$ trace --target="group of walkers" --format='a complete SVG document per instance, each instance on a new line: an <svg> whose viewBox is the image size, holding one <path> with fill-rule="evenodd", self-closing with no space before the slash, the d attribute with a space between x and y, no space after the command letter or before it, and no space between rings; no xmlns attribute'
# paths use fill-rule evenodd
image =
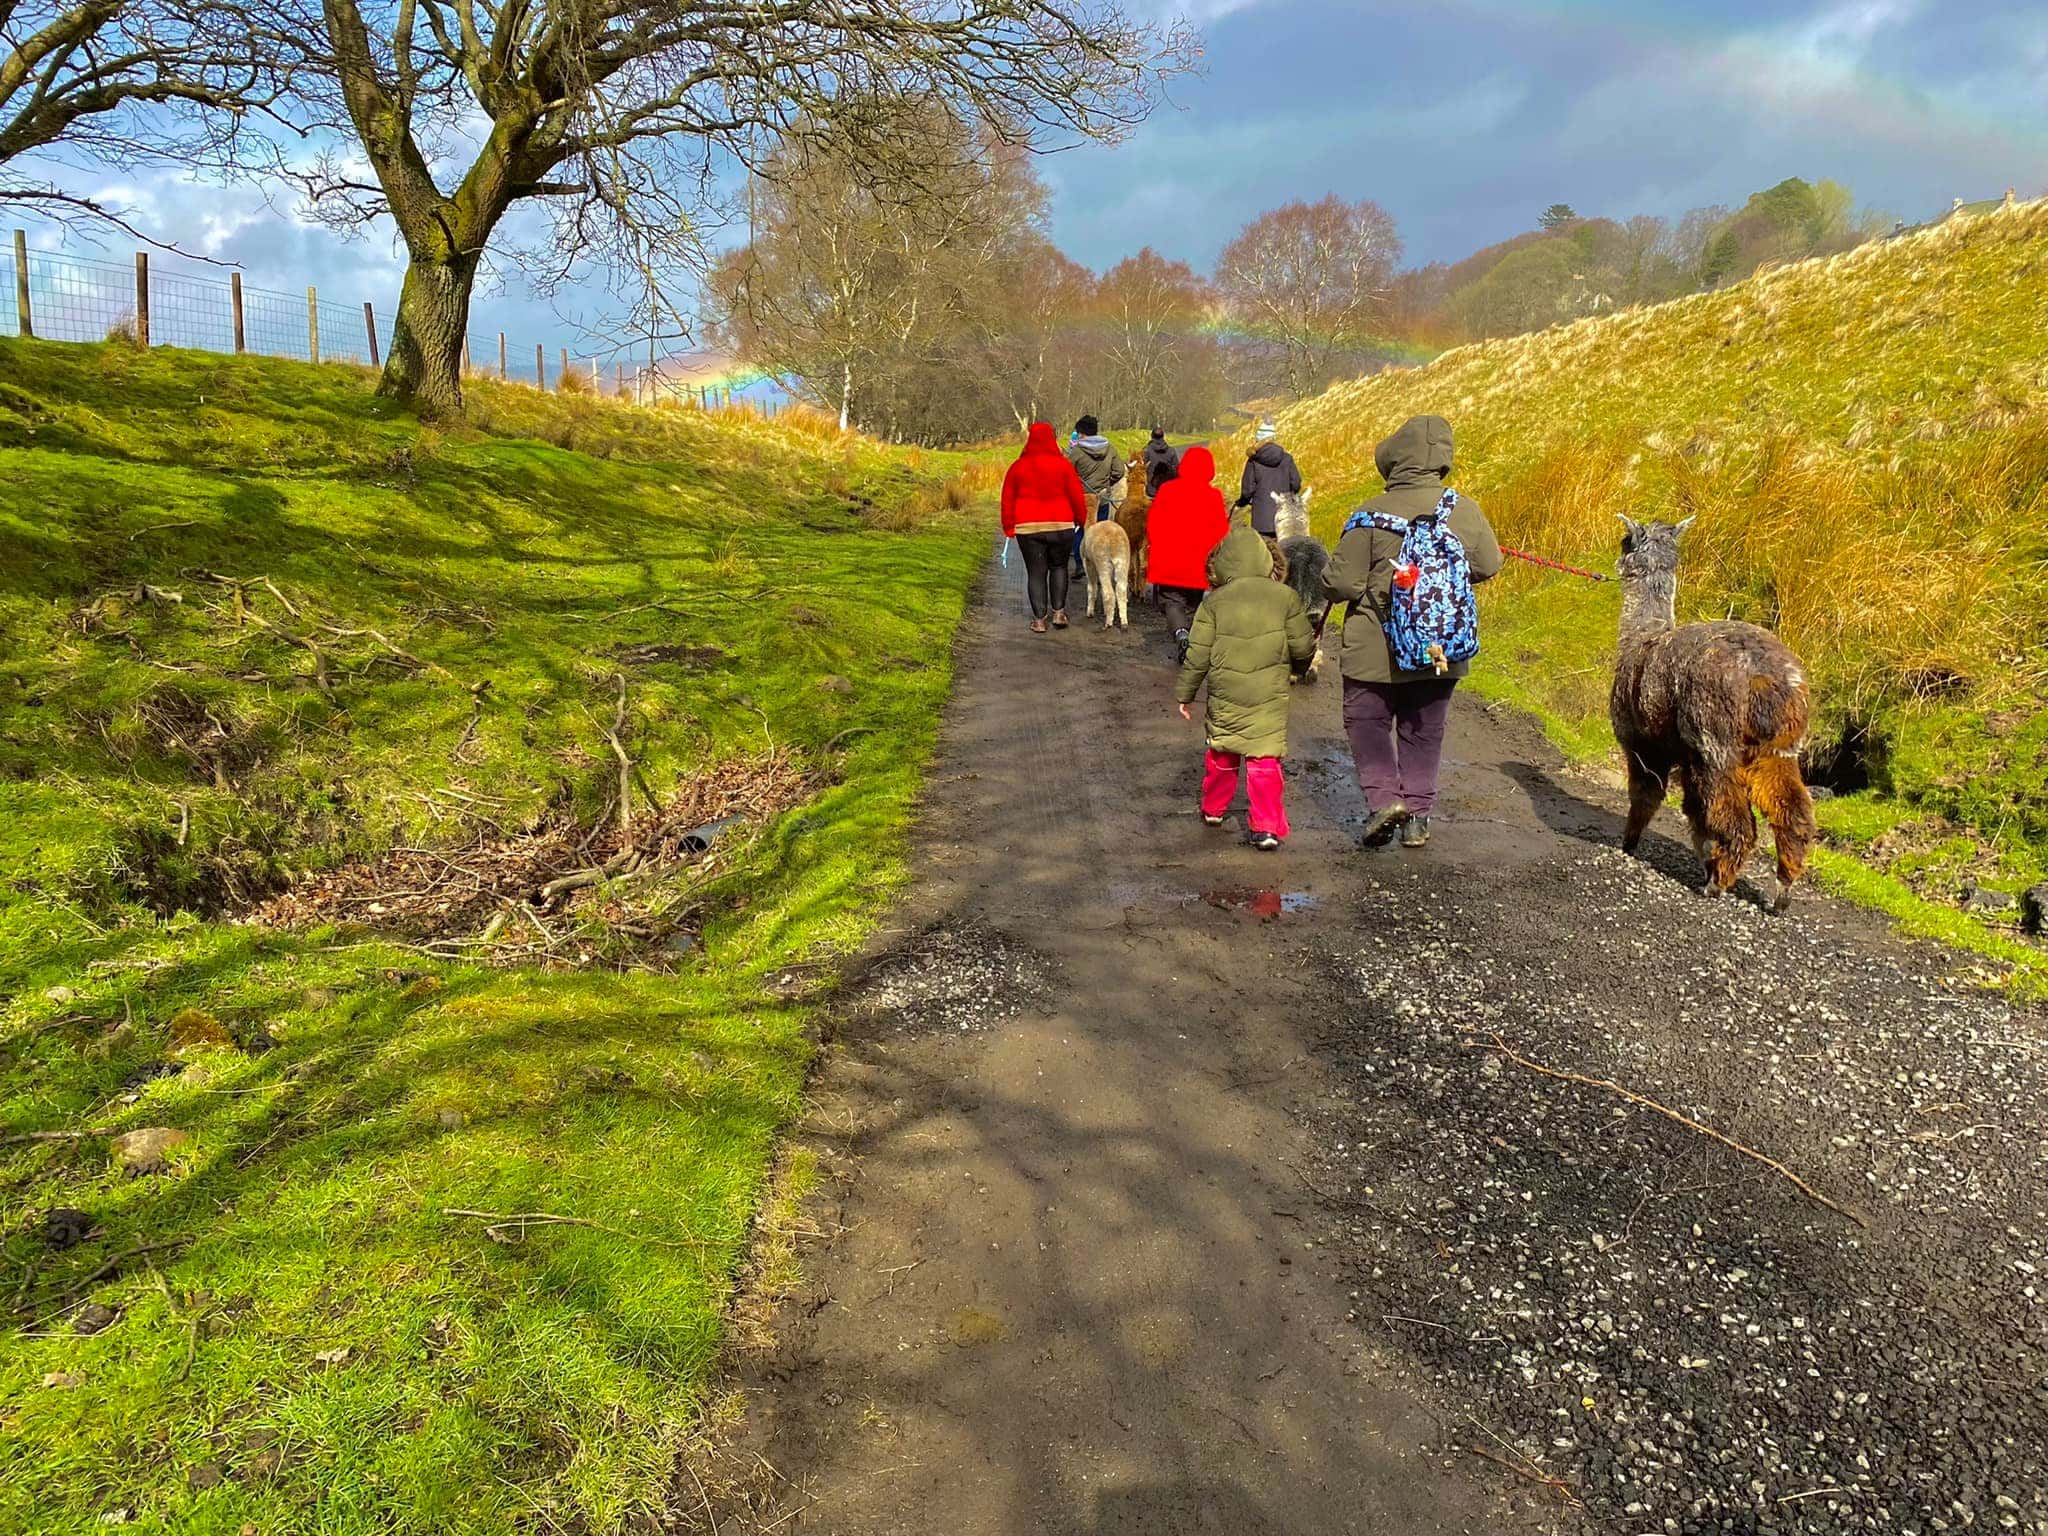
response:
<svg viewBox="0 0 2048 1536"><path fill-rule="evenodd" d="M1444 417L1413 417L1377 447L1375 459L1386 489L1351 514L1328 562L1324 594L1338 620L1344 723L1368 812L1361 842L1419 848L1428 843L1452 696L1478 645L1469 586L1492 578L1503 564L1501 549L1479 503L1449 489L1454 433ZM1283 773L1292 682L1311 666L1321 638L1300 593L1284 581L1273 543L1280 498L1302 493L1301 473L1270 422L1261 422L1234 508L1249 514L1234 527L1207 446L1172 447L1157 428L1139 456L1150 501L1145 528L1146 578L1180 653L1175 701L1184 719L1205 693L1206 754L1200 808L1205 824L1225 826L1241 776L1247 789L1249 842L1256 848L1276 850L1288 834ZM1004 478L1002 532L1016 541L1025 563L1033 633L1065 628L1069 572L1089 520L1115 515L1131 471L1090 416L1081 418L1064 454L1049 423L1032 424L1024 451ZM1440 599L1438 559L1455 574L1443 587L1465 598L1466 644L1420 646L1414 616L1418 593Z"/></svg>

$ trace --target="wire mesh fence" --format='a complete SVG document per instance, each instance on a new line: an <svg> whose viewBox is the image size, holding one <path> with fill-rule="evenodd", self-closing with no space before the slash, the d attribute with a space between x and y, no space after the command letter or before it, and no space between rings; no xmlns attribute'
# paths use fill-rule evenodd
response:
<svg viewBox="0 0 2048 1536"><path fill-rule="evenodd" d="M218 268L179 267L145 251L126 262L30 250L18 231L10 251L0 252L0 336L28 335L51 341L95 342L109 339L222 353L247 353L306 361L378 365L390 341L391 312L371 303L336 303L309 287L302 295L245 286L238 274ZM776 403L745 399L728 385L685 381L660 364L604 362L561 349L519 344L501 333L471 333L465 340L464 373L487 377L561 391L565 374L577 377L572 390L654 403L750 408L772 415Z"/></svg>

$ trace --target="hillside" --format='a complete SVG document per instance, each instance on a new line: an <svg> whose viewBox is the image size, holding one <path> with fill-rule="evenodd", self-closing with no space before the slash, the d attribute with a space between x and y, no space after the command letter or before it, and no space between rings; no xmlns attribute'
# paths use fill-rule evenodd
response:
<svg viewBox="0 0 2048 1536"><path fill-rule="evenodd" d="M1773 626L1805 656L1819 695L1809 770L1846 795L1824 811L1832 835L1929 892L1951 901L1964 871L2009 887L2039 877L2048 848L2048 365L2038 298L2048 280L2048 202L1972 216L1836 257L1773 270L1730 290L1447 353L1429 367L1355 380L1282 414L1281 431L1317 492L1319 529L1331 535L1350 506L1377 489L1373 445L1409 414L1435 412L1453 419L1459 439L1457 485L1485 502L1505 542L1574 563L1612 569L1620 513L1655 518L1697 517L1681 572L1681 617L1730 614ZM1514 563L1488 593L1487 652L1474 676L1479 687L1542 713L1559 742L1583 757L1612 751L1604 709L1618 593Z"/></svg>
<svg viewBox="0 0 2048 1536"><path fill-rule="evenodd" d="M659 412L481 384L468 428L438 433L397 415L353 370L101 346L0 342L0 1287L0 1530L227 1531L397 1532L616 1531L666 1506L677 1442L691 1429L778 1129L797 1104L809 1048L788 965L855 941L901 874L901 837L949 681L949 640L988 541L956 513L967 484L808 418ZM684 834L733 817L702 851Z"/></svg>

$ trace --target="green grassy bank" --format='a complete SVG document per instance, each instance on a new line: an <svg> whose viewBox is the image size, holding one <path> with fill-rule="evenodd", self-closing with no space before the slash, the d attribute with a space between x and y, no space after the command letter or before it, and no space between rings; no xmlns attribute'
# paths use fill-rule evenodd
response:
<svg viewBox="0 0 2048 1536"><path fill-rule="evenodd" d="M357 1532L625 1531L660 1510L697 1410L777 1131L796 1108L808 1053L804 1014L770 978L794 959L855 943L903 875L904 831L949 682L949 642L989 537L938 480L957 466L883 451L808 420L651 412L479 383L469 427L438 433L396 413L353 371L251 359L0 341L0 1302L0 1531ZM475 853L587 842L617 824L621 749L639 827L675 806L742 817L707 858L668 858L544 908L473 901ZM114 1138L143 1127L178 1132L154 1173L123 1169ZM340 867L371 872L330 922L318 895Z"/></svg>

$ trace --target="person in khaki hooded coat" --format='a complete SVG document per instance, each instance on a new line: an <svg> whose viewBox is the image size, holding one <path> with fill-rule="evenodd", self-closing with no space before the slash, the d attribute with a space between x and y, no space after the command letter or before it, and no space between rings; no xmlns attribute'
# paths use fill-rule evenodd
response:
<svg viewBox="0 0 2048 1536"><path fill-rule="evenodd" d="M1404 846L1419 847L1427 842L1452 694L1470 662L1451 663L1445 675L1398 669L1384 627L1390 613L1393 571L1403 543L1397 534L1369 526L1348 528L1333 553L1325 584L1333 604L1347 604L1340 651L1345 723L1369 814L1362 841L1379 846L1399 831ZM1453 463L1453 429L1442 416L1413 417L1376 448L1376 462L1386 490L1352 514L1386 512L1407 522L1435 513ZM1479 503L1460 493L1446 522L1464 547L1474 584L1498 574L1504 560L1495 535Z"/></svg>
<svg viewBox="0 0 2048 1536"><path fill-rule="evenodd" d="M1206 683L1206 754L1201 810L1207 824L1221 827L1235 797L1240 771L1244 772L1250 804L1249 829L1252 845L1272 851L1288 833L1281 762L1286 751L1291 676L1305 670L1314 657L1315 635L1300 597L1287 585L1271 580L1271 556L1264 539L1250 527L1240 526L1223 539L1209 559L1212 586L1196 614L1175 692L1183 718L1192 718L1190 705Z"/></svg>

